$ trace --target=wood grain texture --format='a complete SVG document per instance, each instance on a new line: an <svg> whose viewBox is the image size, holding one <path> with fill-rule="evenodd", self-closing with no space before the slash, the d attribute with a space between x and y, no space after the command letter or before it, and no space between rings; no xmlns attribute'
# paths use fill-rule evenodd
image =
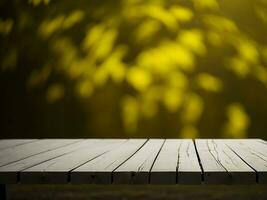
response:
<svg viewBox="0 0 267 200"><path fill-rule="evenodd" d="M150 175L150 183L155 184L175 184L177 180L177 175L176 170L177 172L178 156L178 150L181 143L181 140L175 139L167 139L164 144L151 170Z"/></svg>
<svg viewBox="0 0 267 200"><path fill-rule="evenodd" d="M30 142L36 141L38 140L32 139L3 139L5 140L0 140L0 151L4 149L5 149L21 145L26 144Z"/></svg>
<svg viewBox="0 0 267 200"><path fill-rule="evenodd" d="M0 140L0 184L22 183L41 184L68 183L123 184L216 184L254 184L258 183L267 184L267 142L259 139L198 139L194 141L190 139L74 139L43 139L41 140Z"/></svg>
<svg viewBox="0 0 267 200"><path fill-rule="evenodd" d="M202 173L195 148L193 141L189 139L183 139L181 143L179 150L178 164L177 169L178 183L183 184L200 184L201 182L201 177Z"/></svg>
<svg viewBox="0 0 267 200"><path fill-rule="evenodd" d="M164 143L164 139L150 139L145 145L128 160L113 172L113 179L114 183L118 183L120 184L124 183L133 184L131 183L145 184L149 183L149 173L158 154L161 148Z"/></svg>
<svg viewBox="0 0 267 200"><path fill-rule="evenodd" d="M146 139L130 139L108 152L85 164L79 167L71 172L71 182L74 183L96 183L107 184L112 182L112 172L124 162L128 159L137 151L142 147L146 141Z"/></svg>
<svg viewBox="0 0 267 200"><path fill-rule="evenodd" d="M228 140L224 140L224 143L230 147L236 154L257 172L258 180L258 182L262 184L266 184L267 182L267 149L266 145L259 141L254 143L255 142L250 142L241 140L237 141Z"/></svg>
<svg viewBox="0 0 267 200"><path fill-rule="evenodd" d="M100 140L79 140L78 142L72 143L62 147L49 151L48 151L32 156L10 164L0 167L0 181L3 183L9 183L7 184L16 183L18 180L18 173L21 171L34 166L52 159L55 158L62 156L79 149L85 148L98 141Z"/></svg>
<svg viewBox="0 0 267 200"><path fill-rule="evenodd" d="M0 151L0 166L3 166L11 163L17 161L21 160L34 155L61 147L78 141L79 140L63 139L45 139L43 140L39 140L35 142L28 143L24 145L15 146L11 148L3 149L5 150Z"/></svg>
<svg viewBox="0 0 267 200"><path fill-rule="evenodd" d="M204 183L235 184L247 184L256 182L256 175L255 171L239 158L231 149L226 146L223 142L210 139L206 140L196 140L196 145L204 172Z"/></svg>
<svg viewBox="0 0 267 200"><path fill-rule="evenodd" d="M82 165L96 158L101 155L106 153L117 147L119 145L127 141L128 140L122 139L104 139L89 145L87 147L65 155L59 157L45 162L20 172L20 182L23 183L65 183L69 182L69 172Z"/></svg>

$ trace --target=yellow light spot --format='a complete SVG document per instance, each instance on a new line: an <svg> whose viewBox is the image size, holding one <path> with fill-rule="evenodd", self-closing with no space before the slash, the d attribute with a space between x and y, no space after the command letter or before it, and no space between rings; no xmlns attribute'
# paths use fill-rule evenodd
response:
<svg viewBox="0 0 267 200"><path fill-rule="evenodd" d="M226 33L237 33L238 31L238 29L235 23L231 20L227 18L221 16L211 15L205 15L203 18L204 24L205 24L210 28L214 29L214 31L216 31L221 34Z"/></svg>
<svg viewBox="0 0 267 200"><path fill-rule="evenodd" d="M107 82L109 73L108 74L108 69L104 67L98 67L95 72L93 78L94 83L98 86L102 86Z"/></svg>
<svg viewBox="0 0 267 200"><path fill-rule="evenodd" d="M64 86L60 84L55 84L51 85L47 90L47 93L46 98L49 103L53 103L63 98L64 96Z"/></svg>
<svg viewBox="0 0 267 200"><path fill-rule="evenodd" d="M111 76L113 81L116 83L122 83L122 81L123 81L126 74L126 67L123 63L119 62L118 63L114 62L115 65L113 67L110 71Z"/></svg>
<svg viewBox="0 0 267 200"><path fill-rule="evenodd" d="M96 25L92 27L87 31L87 32L83 42L83 48L86 50L90 49L93 45L97 45L95 44L100 40L102 35L104 32L104 27L101 25Z"/></svg>
<svg viewBox="0 0 267 200"><path fill-rule="evenodd" d="M246 132L249 126L250 122L249 116L246 113L242 105L238 103L232 103L234 104L230 104L226 109L226 113L228 120L224 127L224 128L223 132L225 137L238 138L244 138L248 135L247 134Z"/></svg>
<svg viewBox="0 0 267 200"><path fill-rule="evenodd" d="M197 138L199 136L198 131L199 130L195 127L191 125L187 125L185 126L181 129L180 136L181 138L185 138L192 139Z"/></svg>
<svg viewBox="0 0 267 200"><path fill-rule="evenodd" d="M199 55L203 55L206 53L206 49L203 40L203 35L201 30L193 29L192 30L188 30L184 31L181 32L178 37L178 41L183 45L194 52L195 53Z"/></svg>
<svg viewBox="0 0 267 200"><path fill-rule="evenodd" d="M230 60L230 66L228 68L234 72L238 77L243 78L247 76L250 72L250 68L247 62L244 60L240 58L236 57L235 57Z"/></svg>
<svg viewBox="0 0 267 200"><path fill-rule="evenodd" d="M149 72L145 70L140 67L133 67L129 69L127 73L127 80L131 86L132 86L137 90L142 91L146 90L149 85L151 84L152 80L152 78Z"/></svg>
<svg viewBox="0 0 267 200"><path fill-rule="evenodd" d="M240 57L247 61L247 62L252 63L256 63L258 62L259 54L257 49L253 43L251 42L245 41L241 41L238 45L237 47L239 52Z"/></svg>
<svg viewBox="0 0 267 200"><path fill-rule="evenodd" d="M72 27L74 25L78 23L83 19L84 15L84 13L80 10L77 10L73 11L70 15L66 17L63 23L63 28L67 29Z"/></svg>
<svg viewBox="0 0 267 200"><path fill-rule="evenodd" d="M163 77L167 77L166 76L170 71L172 69L173 61L171 61L162 49L161 45L160 47L145 51L140 53L137 59L137 62L139 66L143 66L157 76Z"/></svg>
<svg viewBox="0 0 267 200"><path fill-rule="evenodd" d="M149 6L145 6L142 11L143 12L148 16L159 21L163 24L171 31L177 31L179 25L174 15L168 11L166 10L162 7L158 5L151 5Z"/></svg>
<svg viewBox="0 0 267 200"><path fill-rule="evenodd" d="M137 61L138 65L148 69L152 72L157 76L164 77L168 76L169 73L180 68L181 69L185 71L189 72L193 71L194 67L194 54L189 50L176 42L172 41L167 41L163 42L157 47L152 48L140 53L137 58Z"/></svg>
<svg viewBox="0 0 267 200"><path fill-rule="evenodd" d="M196 9L203 10L217 10L219 9L219 5L217 1L218 0L193 0L194 5Z"/></svg>
<svg viewBox="0 0 267 200"><path fill-rule="evenodd" d="M92 95L93 91L93 87L92 83L88 80L83 80L85 81L81 81L77 84L76 88L77 92L81 97L86 98L90 97Z"/></svg>
<svg viewBox="0 0 267 200"><path fill-rule="evenodd" d="M72 66L73 62L77 61L77 51L76 47L68 38L62 37L59 39L55 40L52 46L52 48L56 53L60 55L59 60L60 66L62 69L62 70L66 71Z"/></svg>
<svg viewBox="0 0 267 200"><path fill-rule="evenodd" d="M221 80L209 74L205 73L202 73L197 76L196 80L199 87L207 91L214 92L220 92L222 90L223 86Z"/></svg>
<svg viewBox="0 0 267 200"><path fill-rule="evenodd" d="M77 79L81 77L89 77L93 74L95 69L95 65L94 64L90 58L86 58L80 59L76 58L76 56L72 59L72 63L69 63L65 70L66 73L70 79Z"/></svg>
<svg viewBox="0 0 267 200"><path fill-rule="evenodd" d="M188 123L192 123L196 122L200 118L203 111L203 106L204 108L203 101L200 96L194 93L190 93L192 94L188 94L185 99L184 102L183 110L181 116L183 122Z"/></svg>
<svg viewBox="0 0 267 200"><path fill-rule="evenodd" d="M164 92L163 98L163 102L168 111L173 112L177 111L180 106L181 106L183 99L183 97L181 91L180 91L176 89L166 89Z"/></svg>
<svg viewBox="0 0 267 200"><path fill-rule="evenodd" d="M179 89L181 90L186 89L186 88L188 84L188 80L184 73L178 72L180 71L176 71L171 73L170 73L168 77L167 78L168 83L170 87Z"/></svg>
<svg viewBox="0 0 267 200"><path fill-rule="evenodd" d="M97 42L93 48L93 52L95 56L95 58L99 58L99 59L107 57L111 52L112 49L114 45L114 43L117 37L118 31L115 29L110 29L106 31L105 31L101 37L101 39Z"/></svg>
<svg viewBox="0 0 267 200"><path fill-rule="evenodd" d="M136 131L137 127L138 120L139 114L139 105L137 101L134 97L130 96L127 96L123 98L122 103L122 117L124 124L125 127L127 132L130 133Z"/></svg>
<svg viewBox="0 0 267 200"><path fill-rule="evenodd" d="M149 40L160 30L161 25L158 21L152 20L148 20L144 22L136 29L136 31L135 36L138 42L141 42Z"/></svg>
<svg viewBox="0 0 267 200"><path fill-rule="evenodd" d="M169 57L176 62L177 65L186 71L192 71L194 68L194 57L192 53L182 46L180 45L173 45L173 47L168 49L167 53L169 53Z"/></svg>
<svg viewBox="0 0 267 200"><path fill-rule="evenodd" d="M123 46L118 46L114 51L103 63L103 64L99 67L104 68L108 71L107 72L115 83L120 83L124 80L126 73L127 66L125 64L122 60L127 51L127 47Z"/></svg>
<svg viewBox="0 0 267 200"><path fill-rule="evenodd" d="M170 12L176 17L178 21L182 22L186 22L190 21L193 17L193 13L190 9L180 6L173 6L170 8Z"/></svg>

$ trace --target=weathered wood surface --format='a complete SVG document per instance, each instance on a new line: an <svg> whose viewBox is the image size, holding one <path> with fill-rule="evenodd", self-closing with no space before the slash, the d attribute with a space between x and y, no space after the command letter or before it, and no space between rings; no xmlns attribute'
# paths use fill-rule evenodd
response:
<svg viewBox="0 0 267 200"><path fill-rule="evenodd" d="M256 178L256 174L254 170L249 166L226 145L221 141L209 139L207 140L201 139L196 141L196 146L204 172L204 179L206 183L210 183L214 184L219 183L227 184L238 183L240 184L245 183L251 183L255 182Z"/></svg>
<svg viewBox="0 0 267 200"><path fill-rule="evenodd" d="M133 139L125 142L120 145L119 145L110 151L85 164L80 167L79 167L71 172L71 179L73 183L102 183L104 184L111 183L112 179L112 172L128 159L144 145L146 141L145 139Z"/></svg>
<svg viewBox="0 0 267 200"><path fill-rule="evenodd" d="M37 165L22 171L20 174L20 182L25 183L67 183L69 176L69 172L90 161L98 157L99 156L108 152L117 146L126 141L126 140L122 139L120 140L104 140L96 141L84 148L65 155L59 157Z"/></svg>
<svg viewBox="0 0 267 200"><path fill-rule="evenodd" d="M13 147L25 144L30 142L37 141L33 139L17 139L19 140L13 139L3 139L5 140L0 140L0 150L3 150L4 149Z"/></svg>
<svg viewBox="0 0 267 200"><path fill-rule="evenodd" d="M257 176L257 182L267 184L267 143L264 144L262 141L253 141L239 140L235 141L229 140L223 140L224 143L230 148L245 162L254 170Z"/></svg>
<svg viewBox="0 0 267 200"><path fill-rule="evenodd" d="M267 184L267 142L259 139L239 139L235 140L227 139L198 139L194 140L186 139L61 139L23 140L0 140L0 184L19 183L65 183L86 184L90 183L103 184L259 184Z"/></svg>
<svg viewBox="0 0 267 200"><path fill-rule="evenodd" d="M121 183L119 184L128 183L148 183L149 181L149 173L153 165L153 164L157 157L165 141L166 140L160 139L151 139L137 152L128 160L113 172L113 179L114 183Z"/></svg>
<svg viewBox="0 0 267 200"><path fill-rule="evenodd" d="M96 140L81 140L78 142L72 143L61 148L53 149L55 150L48 151L35 155L32 156L4 166L0 167L0 183L16 183L18 180L18 172L22 171L39 164L61 156L72 152L78 149L81 149L86 147L92 143L98 141Z"/></svg>
<svg viewBox="0 0 267 200"><path fill-rule="evenodd" d="M0 151L0 166L3 166L19 160L21 160L34 155L51 150L64 146L71 143L77 142L79 140L61 139L47 139L43 140L39 140L35 142L28 143L24 145L14 146L15 147L5 149Z"/></svg>
<svg viewBox="0 0 267 200"><path fill-rule="evenodd" d="M198 159L196 151L194 144L192 140L188 140L184 139L186 140L182 140L181 145L179 148L179 155L177 168L178 176L178 183L185 184L200 184L201 182L201 177L202 173L200 165Z"/></svg>
<svg viewBox="0 0 267 200"><path fill-rule="evenodd" d="M167 139L164 144L151 170L150 175L150 181L151 183L164 184L175 184L177 181L176 173L177 169L178 159L178 151L181 144L181 141L177 139Z"/></svg>

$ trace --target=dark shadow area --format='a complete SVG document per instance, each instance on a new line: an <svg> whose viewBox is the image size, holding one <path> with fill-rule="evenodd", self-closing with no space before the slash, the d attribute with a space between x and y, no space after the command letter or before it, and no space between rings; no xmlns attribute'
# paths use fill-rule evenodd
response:
<svg viewBox="0 0 267 200"><path fill-rule="evenodd" d="M267 199L267 185L261 185L231 186L218 185L220 186L205 185L197 186L167 185L160 185L156 186L148 185L139 186L131 185L68 185L63 186L57 185L10 185L7 190L8 194L8 199L13 200L48 200L52 199L63 200L73 199L77 200L92 199L103 200L101 199L118 200L136 199L145 200L153 199L184 200L189 200L193 199L204 200L208 199L211 200L251 200L255 199L259 200L263 200Z"/></svg>

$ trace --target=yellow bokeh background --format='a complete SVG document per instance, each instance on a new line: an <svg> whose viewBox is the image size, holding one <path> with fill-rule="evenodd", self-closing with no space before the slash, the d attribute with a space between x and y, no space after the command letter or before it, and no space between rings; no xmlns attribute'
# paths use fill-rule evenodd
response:
<svg viewBox="0 0 267 200"><path fill-rule="evenodd" d="M265 0L127 0L102 1L90 0L67 1L45 0L31 0L27 1L2 1L0 14L1 60L1 105L3 112L2 128L3 137L160 137L193 138L207 137L220 138L239 138L254 137L267 138L266 129L267 107L267 4Z"/></svg>

